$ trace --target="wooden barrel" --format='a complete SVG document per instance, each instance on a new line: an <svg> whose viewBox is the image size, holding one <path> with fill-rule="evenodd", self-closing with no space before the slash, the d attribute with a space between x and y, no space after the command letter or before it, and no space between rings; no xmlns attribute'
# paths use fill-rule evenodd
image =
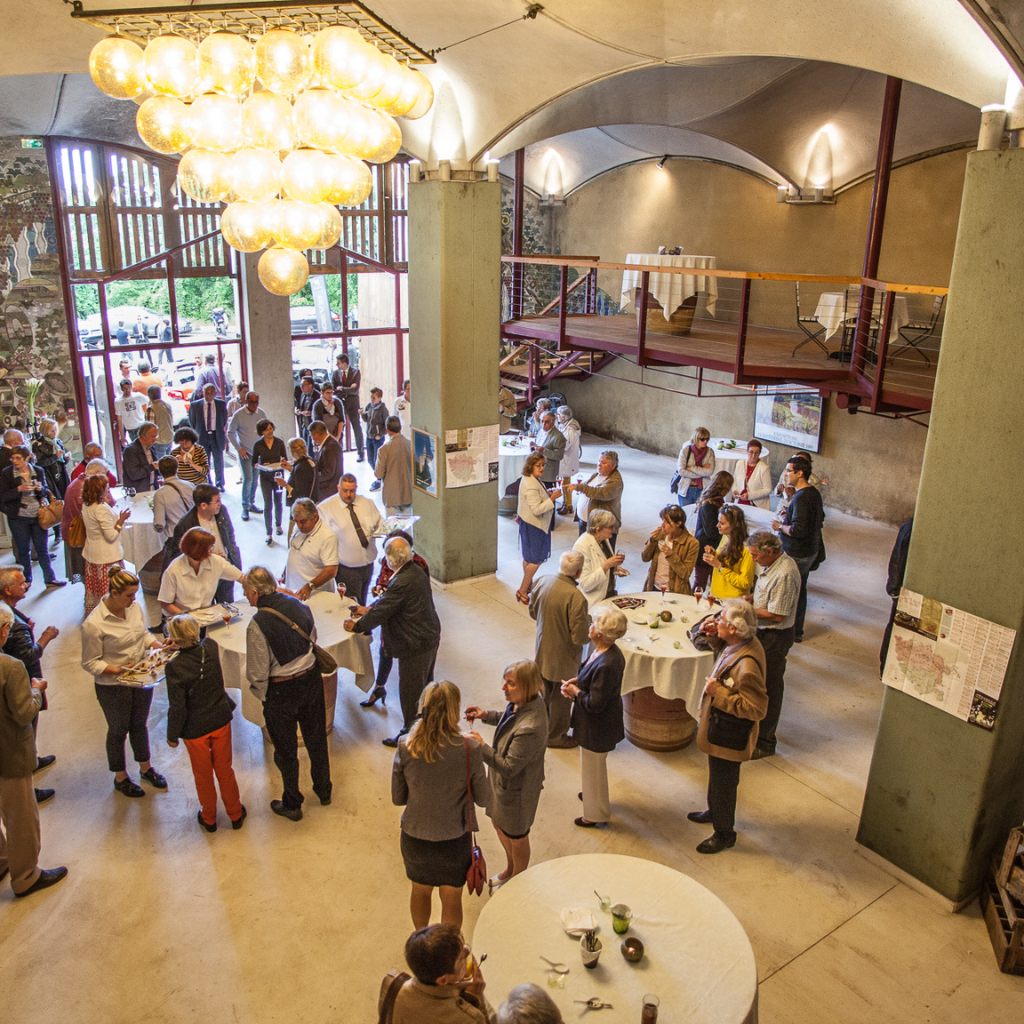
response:
<svg viewBox="0 0 1024 1024"><path fill-rule="evenodd" d="M626 736L634 745L644 749L656 751L671 751L681 749L691 743L697 730L697 721L686 711L686 702L681 699L668 699L660 697L651 687L629 692L624 697L624 721Z"/></svg>
<svg viewBox="0 0 1024 1024"><path fill-rule="evenodd" d="M689 334L692 326L697 304L697 295L689 296L666 320L662 307L656 298L649 294L647 301L647 315L646 330L650 332L667 334L677 336ZM639 324L640 289L636 289L635 303L637 308L637 320Z"/></svg>
<svg viewBox="0 0 1024 1024"><path fill-rule="evenodd" d="M161 551L148 560L138 574L141 588L144 593L154 595L158 593L160 585L163 552Z"/></svg>

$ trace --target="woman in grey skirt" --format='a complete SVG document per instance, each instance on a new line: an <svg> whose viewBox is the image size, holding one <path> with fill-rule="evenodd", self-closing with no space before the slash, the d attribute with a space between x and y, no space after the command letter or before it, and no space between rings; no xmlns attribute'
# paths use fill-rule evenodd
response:
<svg viewBox="0 0 1024 1024"><path fill-rule="evenodd" d="M462 926L462 893L472 856L469 819L472 815L474 830L477 824L467 794L471 787L473 803L485 807L490 796L490 786L484 768L481 744L459 732L460 692L452 682L443 681L429 684L423 693L422 716L399 742L393 765L392 802L406 807L401 820L401 849L408 879L412 882L410 909L415 929L426 927L430 922L433 888L438 887L442 906L441 923Z"/></svg>
<svg viewBox="0 0 1024 1024"><path fill-rule="evenodd" d="M488 765L492 793L486 807L506 856L506 869L487 880L491 892L528 867L531 852L529 835L535 816L543 783L548 718L543 696L543 681L536 662L524 660L511 663L505 670L502 687L508 704L504 711L487 711L472 705L465 712L466 719L496 726L492 745L487 745L476 731L469 734L482 744L484 762Z"/></svg>

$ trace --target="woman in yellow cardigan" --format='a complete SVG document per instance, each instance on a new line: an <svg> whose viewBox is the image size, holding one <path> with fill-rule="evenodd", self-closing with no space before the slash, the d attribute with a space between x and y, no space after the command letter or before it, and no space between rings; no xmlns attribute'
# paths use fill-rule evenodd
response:
<svg viewBox="0 0 1024 1024"><path fill-rule="evenodd" d="M738 506L724 506L719 515L718 526L722 539L716 552L706 545L703 561L714 568L711 584L711 595L720 600L737 597L743 597L752 593L754 582L754 563L746 544L748 534L744 512Z"/></svg>

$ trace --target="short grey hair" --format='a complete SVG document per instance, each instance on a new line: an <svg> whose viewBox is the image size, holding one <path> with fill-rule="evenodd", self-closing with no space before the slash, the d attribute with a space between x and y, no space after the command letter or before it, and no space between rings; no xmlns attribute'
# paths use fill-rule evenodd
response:
<svg viewBox="0 0 1024 1024"><path fill-rule="evenodd" d="M88 457L91 451L98 453L98 455L102 455L103 450L101 445L93 441L90 441L85 444L83 448L83 457Z"/></svg>
<svg viewBox="0 0 1024 1024"><path fill-rule="evenodd" d="M83 475L87 477L95 475L105 475L108 471L108 465L101 459L97 458L89 461L86 465Z"/></svg>
<svg viewBox="0 0 1024 1024"><path fill-rule="evenodd" d="M14 584L18 575L23 575L21 568L17 566L6 566L0 569L0 594Z"/></svg>
<svg viewBox="0 0 1024 1024"><path fill-rule="evenodd" d="M543 410L547 411L552 408L552 403L550 399L546 398L539 398L536 403L536 410L539 412Z"/></svg>
<svg viewBox="0 0 1024 1024"><path fill-rule="evenodd" d="M571 408L566 405L562 405L557 410L557 416L565 420L571 419L573 414Z"/></svg>
<svg viewBox="0 0 1024 1024"><path fill-rule="evenodd" d="M396 571L412 560L413 554L411 546L403 537L392 537L385 545L385 552L389 566Z"/></svg>
<svg viewBox="0 0 1024 1024"><path fill-rule="evenodd" d="M600 509L591 512L588 519L587 530L589 533L594 534L600 530L609 527L616 527L618 522L614 514L609 511Z"/></svg>
<svg viewBox="0 0 1024 1024"><path fill-rule="evenodd" d="M619 465L619 457L617 451L613 450L605 450L600 453L599 458L607 458L613 462L616 467Z"/></svg>
<svg viewBox="0 0 1024 1024"><path fill-rule="evenodd" d="M585 559L583 554L574 550L570 550L562 554L559 563L560 572L574 578L578 576L582 569Z"/></svg>
<svg viewBox="0 0 1024 1024"><path fill-rule="evenodd" d="M732 598L723 602L721 616L724 621L735 630L739 638L745 641L750 639L756 634L757 622L756 613L752 604L739 598Z"/></svg>
<svg viewBox="0 0 1024 1024"><path fill-rule="evenodd" d="M755 533L748 538L747 543L748 548L762 552L767 551L777 553L781 552L782 548L781 541L778 536L768 531L761 530Z"/></svg>
<svg viewBox="0 0 1024 1024"><path fill-rule="evenodd" d="M625 614L617 608L604 610L594 617L593 624L595 629L607 642L613 642L625 635L628 625Z"/></svg>
<svg viewBox="0 0 1024 1024"><path fill-rule="evenodd" d="M277 586L275 578L269 569L263 566L255 566L248 571L246 578L246 586L260 596L264 596L277 592Z"/></svg>
<svg viewBox="0 0 1024 1024"><path fill-rule="evenodd" d="M199 643L200 635L200 627L195 618L188 614L179 614L170 619L168 625L168 630L171 640L175 641L179 648L190 648L195 646Z"/></svg>
<svg viewBox="0 0 1024 1024"><path fill-rule="evenodd" d="M6 431L3 436L4 443L10 447L20 444L24 444L26 439L22 431L13 428Z"/></svg>
<svg viewBox="0 0 1024 1024"><path fill-rule="evenodd" d="M0 630L10 626L14 620L14 615L10 608L4 603L0 603Z"/></svg>
<svg viewBox="0 0 1024 1024"><path fill-rule="evenodd" d="M139 430L139 438L152 432L159 432L159 427L153 422L147 422L142 425Z"/></svg>
<svg viewBox="0 0 1024 1024"><path fill-rule="evenodd" d="M299 498L293 503L292 510L292 516L296 519L296 513L302 512L301 518L305 520L319 516L316 504L310 498Z"/></svg>
<svg viewBox="0 0 1024 1024"><path fill-rule="evenodd" d="M557 1006L548 994L536 984L526 982L513 989L497 1011L495 1019L497 1024L563 1024L563 1019Z"/></svg>

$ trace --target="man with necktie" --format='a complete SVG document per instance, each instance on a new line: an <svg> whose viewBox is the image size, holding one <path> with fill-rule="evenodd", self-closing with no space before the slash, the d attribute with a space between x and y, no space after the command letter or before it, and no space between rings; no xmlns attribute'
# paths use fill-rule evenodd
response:
<svg viewBox="0 0 1024 1024"><path fill-rule="evenodd" d="M357 480L351 473L341 476L337 494L321 502L318 507L320 517L338 539L338 559L337 582L344 585L346 595L361 605L365 604L378 548L372 532L384 521L378 509L370 499L357 495Z"/></svg>
<svg viewBox="0 0 1024 1024"><path fill-rule="evenodd" d="M350 368L348 355L340 354L337 358L337 366L332 375L332 382L336 396L341 400L348 421L353 428L355 449L357 453L357 461L364 462L364 445L360 409L360 395L361 371Z"/></svg>
<svg viewBox="0 0 1024 1024"><path fill-rule="evenodd" d="M209 383L203 388L202 397L192 403L189 409L189 424L199 437L199 443L207 453L213 463L216 482L219 489L224 489L224 452L228 419L225 401L217 397L217 388L215 384Z"/></svg>

